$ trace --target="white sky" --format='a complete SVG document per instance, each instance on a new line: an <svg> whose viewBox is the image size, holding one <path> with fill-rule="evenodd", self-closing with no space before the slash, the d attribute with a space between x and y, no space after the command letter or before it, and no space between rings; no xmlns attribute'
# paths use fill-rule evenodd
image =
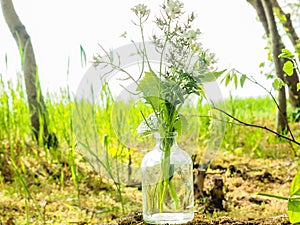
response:
<svg viewBox="0 0 300 225"><path fill-rule="evenodd" d="M13 0L17 12L31 37L35 52L43 91L55 92L69 83L71 89L74 93L82 77L87 68L82 68L80 58L80 44L84 48L89 62L99 49L98 44L102 44L106 49L119 47L130 42L130 39L139 40L137 29L131 22L134 16L129 9L138 3L146 3L151 9L153 14L158 13L158 5L163 1L146 0L142 1L132 0L112 0L108 1L94 0L50 0L39 1L35 0ZM243 72L254 75L259 80L265 80L259 73L258 65L266 59L266 53L264 49L267 41L262 39L264 31L261 25L257 20L255 12L246 0L184 0L187 12L194 11L197 16L195 27L201 28L203 45L216 54L220 68L236 68ZM1 12L0 15L0 72L6 79L16 79L16 72L20 71L20 59L15 42L8 29ZM241 96L254 96L266 94L258 88L246 85L246 89L231 93ZM67 70L68 58L70 58L70 74L67 82ZM118 38L125 30L129 39ZM8 57L8 71L5 67L5 53ZM229 89L222 88L223 94L228 95ZM151 36L151 30L147 36Z"/></svg>

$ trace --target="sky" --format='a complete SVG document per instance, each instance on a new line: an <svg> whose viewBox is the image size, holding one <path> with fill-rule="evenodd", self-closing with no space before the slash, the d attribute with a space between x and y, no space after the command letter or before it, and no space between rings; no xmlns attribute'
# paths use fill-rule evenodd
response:
<svg viewBox="0 0 300 225"><path fill-rule="evenodd" d="M140 40L138 30L131 22L134 16L130 9L138 3L146 3L152 11L153 16L159 12L159 6L162 1L146 0L141 1L133 0L112 0L108 1L96 0L63 0L45 0L41 1L33 0L13 0L17 12L31 38L39 70L40 81L44 92L58 93L60 89L69 85L71 91L75 93L80 81L91 64L82 67L80 56L80 46L82 46L86 54L88 63L92 61L92 57L100 51L99 43L107 49L117 48L128 43L132 40ZM258 81L265 82L264 76L260 74L258 66L261 62L266 61L266 49L267 41L262 38L264 33L262 26L258 21L254 10L246 1L236 0L184 0L186 12L194 11L197 16L195 23L195 28L199 28L202 33L201 40L202 44L217 56L219 69L230 68L235 68L244 73L254 76ZM21 71L17 46L0 12L0 72L4 79L16 79L16 74ZM246 85L244 89L236 91L230 88L221 87L224 96L231 94L242 97L250 96L267 95L264 91L257 86ZM151 36L153 31L150 25L146 35ZM125 40L119 36L126 31L128 36ZM7 56L8 64L6 69L5 56Z"/></svg>

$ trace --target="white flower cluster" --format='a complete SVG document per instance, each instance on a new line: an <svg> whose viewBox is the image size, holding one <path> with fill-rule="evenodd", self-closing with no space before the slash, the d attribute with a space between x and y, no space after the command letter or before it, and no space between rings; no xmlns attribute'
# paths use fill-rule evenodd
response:
<svg viewBox="0 0 300 225"><path fill-rule="evenodd" d="M167 0L166 7L165 12L166 10L167 15L172 19L176 19L181 12L181 10L183 7L183 3L182 3L178 0Z"/></svg>
<svg viewBox="0 0 300 225"><path fill-rule="evenodd" d="M188 31L184 33L184 37L191 43L195 40L197 40L198 36L201 34L200 29L195 29L197 30L188 30Z"/></svg>
<svg viewBox="0 0 300 225"><path fill-rule="evenodd" d="M148 9L148 7L144 4L139 4L130 9L140 18L147 17L150 13L150 9Z"/></svg>

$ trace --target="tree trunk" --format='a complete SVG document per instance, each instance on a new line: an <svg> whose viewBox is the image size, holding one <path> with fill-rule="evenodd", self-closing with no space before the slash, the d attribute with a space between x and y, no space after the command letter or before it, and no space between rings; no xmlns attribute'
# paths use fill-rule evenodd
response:
<svg viewBox="0 0 300 225"><path fill-rule="evenodd" d="M297 84L299 81L299 75L295 69L294 72L292 76L286 76L285 74L282 80L287 84L289 93L289 100L291 104L294 108L299 108L300 106L300 91L297 91ZM297 43L300 43L299 37L298 36L292 24L292 22L289 14L285 14L280 6L277 1L278 0L272 0L268 2L269 8L270 6L269 11L271 11L272 9L272 14L274 15L272 8L278 8L281 15L283 15L286 17L286 21L283 25L288 33L288 36L290 39L295 48L296 48ZM253 7L255 9L260 20L268 37L270 37L270 30L265 9L264 8L262 2L262 0L247 0ZM281 50L285 48L284 44L281 41L278 32L277 28L276 27L276 32L278 34L279 40L278 49L280 49L279 54L281 53ZM276 23L276 21L274 25L274 26L277 27ZM300 53L298 56L300 61ZM283 65L286 61L285 61L281 64ZM276 59L278 56L277 54Z"/></svg>
<svg viewBox="0 0 300 225"><path fill-rule="evenodd" d="M15 10L13 5L12 0L1 0L1 5L3 14L7 24L18 46L21 51L22 68L24 73L25 84L27 96L31 118L30 117L32 129L35 138L38 143L40 131L42 131L44 140L48 138L47 113L44 101L42 95L41 91L37 72L37 68L32 44L29 36L24 26L21 22Z"/></svg>
<svg viewBox="0 0 300 225"><path fill-rule="evenodd" d="M284 47L283 43L281 41L280 36L278 32L276 23L273 11L273 7L269 0L247 0L248 3L251 4L256 11L259 18L264 28L265 32L272 42L272 49L274 65L275 65L276 76L284 81L286 81L283 70L283 66L284 62L278 58L279 55ZM286 96L285 87L282 87L278 92L278 110L276 118L276 129L279 133L288 129L287 115Z"/></svg>
<svg viewBox="0 0 300 225"><path fill-rule="evenodd" d="M255 9L259 19L262 24L266 34L267 34L268 37L269 35L270 34L267 20L266 16L261 0L247 0L248 3L252 5L254 9Z"/></svg>
<svg viewBox="0 0 300 225"><path fill-rule="evenodd" d="M283 69L283 61L277 57L281 54L281 51L283 47L280 36L277 29L276 22L274 16L273 9L272 5L269 0L262 0L262 5L266 16L268 27L269 33L270 31L270 36L272 43L272 47L273 59L275 67L276 75L279 79L285 80ZM287 130L288 126L287 117L287 113L285 88L283 87L279 89L278 100L279 107L277 115L277 121L276 126L277 132L282 132Z"/></svg>
<svg viewBox="0 0 300 225"><path fill-rule="evenodd" d="M282 24L284 27L285 32L286 30L287 35L289 38L295 49L296 49L296 47L300 42L299 36L298 35L292 23L292 21L289 14L284 13L284 12L278 3L277 0L272 0L271 2L274 8L278 8L280 15L285 17L286 19L284 23ZM295 68L292 76L285 76L285 81L287 84L289 88L289 98L291 105L295 108L300 108L300 89L298 92L297 89L297 84L299 81L299 74L297 74L297 70ZM300 61L300 55L298 52L298 58Z"/></svg>

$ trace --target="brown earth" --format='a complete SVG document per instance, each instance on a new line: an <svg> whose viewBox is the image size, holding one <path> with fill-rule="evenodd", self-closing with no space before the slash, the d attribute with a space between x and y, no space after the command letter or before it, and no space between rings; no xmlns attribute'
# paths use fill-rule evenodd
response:
<svg viewBox="0 0 300 225"><path fill-rule="evenodd" d="M262 197L257 195L258 192L270 193L284 196L288 196L289 192L289 187L293 177L296 172L297 164L295 159L270 159L254 158L242 156L238 157L229 153L225 153L212 163L210 167L206 172L206 177L204 183L203 198L196 199L196 211L194 220L187 225L211 225L215 224L234 225L273 225L290 224L287 214L287 202L280 200ZM212 190L215 188L214 183L217 177L217 180L222 179L224 184L223 188L224 199L221 207L215 204L211 197ZM137 212L128 217L121 218L114 223L119 225L136 224L146 224L142 219L142 212Z"/></svg>
<svg viewBox="0 0 300 225"><path fill-rule="evenodd" d="M225 216L214 219L210 219L206 218L206 216L196 213L195 216L194 220L188 223L185 224L188 225L285 225L290 224L287 217L285 216L279 216L271 218L263 219L259 219L253 220L255 219L243 220L235 219L228 217ZM148 223L143 222L141 213L136 213L128 217L124 218L123 218L114 223L116 225L135 225L133 224L139 225L143 225Z"/></svg>
<svg viewBox="0 0 300 225"><path fill-rule="evenodd" d="M78 173L80 177L79 182L75 187L67 162L51 164L42 156L37 160L29 156L20 158L15 164L24 171L23 179L26 183L30 195L26 192L14 170L8 157L2 155L0 179L0 225L26 224L145 224L140 213L142 200L141 191L136 187L124 187L122 191L124 202L124 214L123 214L119 196L114 185L93 171L88 169L86 163L79 162ZM287 209L287 202L282 200L267 198L256 194L260 192L274 194L288 197L290 184L299 167L299 159L291 156L257 158L243 155L239 155L223 151L213 162L206 172L206 177L204 181L203 198L199 197L195 202L195 220L187 224L224 224L242 225L247 224L251 225L262 224L288 224ZM211 195L216 177L222 179L224 198L220 205L212 203ZM129 215L133 212L139 212L127 217L123 215ZM36 208L39 207L40 213Z"/></svg>

